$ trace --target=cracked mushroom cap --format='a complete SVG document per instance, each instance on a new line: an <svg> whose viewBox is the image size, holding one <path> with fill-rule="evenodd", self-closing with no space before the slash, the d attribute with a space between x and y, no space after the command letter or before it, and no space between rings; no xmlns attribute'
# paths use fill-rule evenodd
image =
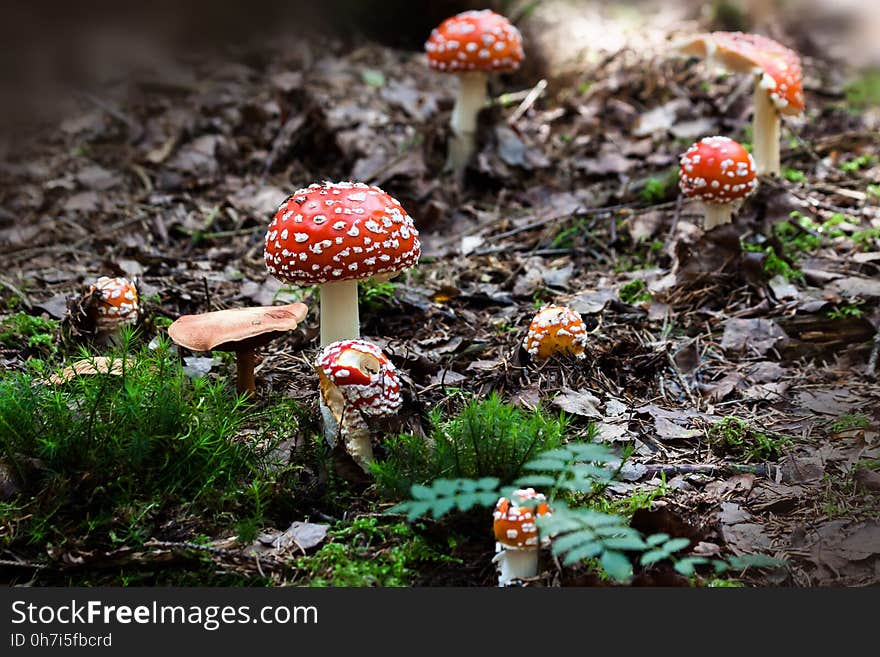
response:
<svg viewBox="0 0 880 657"><path fill-rule="evenodd" d="M295 329L305 318L309 309L302 302L281 306L255 307L220 310L196 315L186 315L179 318L168 327L168 334L175 343L193 351L234 351L256 347L269 342L280 334Z"/></svg>
<svg viewBox="0 0 880 657"><path fill-rule="evenodd" d="M557 353L568 353L580 358L584 357L588 331L580 315L574 310L564 306L550 305L541 309L532 320L527 334L522 345L534 359L546 359Z"/></svg>
<svg viewBox="0 0 880 657"><path fill-rule="evenodd" d="M139 315L139 306L137 290L133 282L123 277L111 277L103 276L98 278L90 288L90 292L98 291L99 295L96 306L96 326L102 330L111 330L121 326L136 323Z"/></svg>
<svg viewBox="0 0 880 657"><path fill-rule="evenodd" d="M431 67L441 71L457 73L470 71L499 72L516 70L524 58L520 32L505 17L486 9L467 11L447 19L434 29L425 45L428 62Z"/></svg>
<svg viewBox="0 0 880 657"><path fill-rule="evenodd" d="M364 279L377 276L386 280L417 264L420 254L420 242L413 220L395 199L377 187L359 183L344 182L336 183L324 182L296 191L280 205L269 227L265 240L265 261L268 271L276 278L292 284L312 285L335 281Z"/></svg>
<svg viewBox="0 0 880 657"><path fill-rule="evenodd" d="M741 144L727 137L716 136L704 138L695 143L681 156L679 186L686 196L698 199L706 203L727 204L747 196L756 188L757 183L754 160Z"/></svg>
<svg viewBox="0 0 880 657"><path fill-rule="evenodd" d="M768 91L768 95L781 114L794 115L801 114L805 108L802 70L800 60L796 52L763 35L721 31L699 35L679 47L684 53L712 59L733 72L749 72L760 76L759 85Z"/></svg>
<svg viewBox="0 0 880 657"><path fill-rule="evenodd" d="M345 406L353 408L366 415L381 417L393 415L402 405L400 381L395 367L376 345L364 340L352 339L332 343L326 346L317 358L316 367L321 379L321 390L327 406L336 412Z"/></svg>
<svg viewBox="0 0 880 657"><path fill-rule="evenodd" d="M543 516L551 513L544 495L536 492L532 487L515 491L512 500L502 496L497 502L493 515L493 529L496 540L507 549L517 549L534 548L538 546L538 532L535 520L537 516ZM534 501L527 506L519 506L517 499L521 501Z"/></svg>

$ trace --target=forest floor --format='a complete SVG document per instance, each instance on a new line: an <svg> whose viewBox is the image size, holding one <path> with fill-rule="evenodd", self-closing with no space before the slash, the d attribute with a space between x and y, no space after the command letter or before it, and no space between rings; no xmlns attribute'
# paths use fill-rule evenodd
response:
<svg viewBox="0 0 880 657"><path fill-rule="evenodd" d="M431 436L436 409L448 417L493 392L526 413L565 414L567 439L584 436L592 423L597 440L631 454L603 496L640 531L690 538L689 554L718 557L759 553L781 560L784 566L687 578L662 565L636 568L633 584L863 585L880 583L880 396L877 333L880 317L880 110L869 103L879 81L803 47L807 114L783 121L783 176L763 181L729 226L703 234L699 208L681 200L677 186L678 157L693 140L720 133L748 143L752 79L718 74L696 59L669 56L662 41L607 52L565 84L502 77L492 83L493 103L481 115L480 150L462 188L441 173L455 82L427 69L423 55L366 42L302 41L289 48L238 51L226 58L193 58L162 79L133 81L81 98L78 109L0 161L0 361L8 396L13 376L38 377L37 359L52 368L81 355L74 335L65 332L68 303L100 274L135 278L145 308L136 344L148 345L179 315L230 307L305 301L311 312L302 327L258 352L257 393L229 440L244 441L264 432L273 407L290 415L272 428L287 467L263 493L239 481L228 510L212 519L206 506L144 501L104 522L92 511L106 488L81 494L93 472L67 470L63 493L46 455L30 454L25 473L14 467L8 429L0 459L0 573L8 583L221 583L379 585L494 585L489 509L459 520L407 522L387 509L395 501L368 484L342 481L319 446L314 355L318 352L316 291L283 285L267 274L262 239L276 206L295 189L319 180L356 180L380 186L402 203L419 228L424 252L418 266L389 285L366 287L362 297L362 334L385 350L404 378L404 409L387 432ZM520 346L533 313L548 302L570 305L594 327L585 358L530 362ZM223 382L232 379L230 358L177 350L188 376ZM547 558L539 584L572 585L606 583L589 563L569 567ZM250 526L229 519L238 505L249 510Z"/></svg>

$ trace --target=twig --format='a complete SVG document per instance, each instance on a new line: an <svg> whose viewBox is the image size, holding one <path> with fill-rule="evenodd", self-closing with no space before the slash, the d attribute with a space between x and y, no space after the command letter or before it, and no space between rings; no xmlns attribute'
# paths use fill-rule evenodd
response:
<svg viewBox="0 0 880 657"><path fill-rule="evenodd" d="M866 373L869 376L874 378L878 362L878 356L880 356L880 330L878 330L873 341L873 345L868 362Z"/></svg>
<svg viewBox="0 0 880 657"><path fill-rule="evenodd" d="M529 92L517 108L507 120L508 125L512 125L522 117L531 107L545 90L547 86L547 80L541 79Z"/></svg>
<svg viewBox="0 0 880 657"><path fill-rule="evenodd" d="M771 477L772 466L768 464L754 465L734 464L650 464L644 465L645 469L641 476L661 474L667 475L694 474L754 474L765 477Z"/></svg>

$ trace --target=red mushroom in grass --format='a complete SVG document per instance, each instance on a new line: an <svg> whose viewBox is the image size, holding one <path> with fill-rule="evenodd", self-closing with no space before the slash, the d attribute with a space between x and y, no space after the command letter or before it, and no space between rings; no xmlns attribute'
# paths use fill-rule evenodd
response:
<svg viewBox="0 0 880 657"><path fill-rule="evenodd" d="M97 279L89 289L88 294L93 295L94 303L92 307L96 336L102 340L113 342L118 340L122 327L135 325L139 318L139 303L137 290L135 284L127 278L102 276Z"/></svg>
<svg viewBox="0 0 880 657"><path fill-rule="evenodd" d="M496 540L496 555L493 560L499 571L499 586L510 586L514 581L536 576L540 543L536 520L538 516L551 514L544 495L536 492L532 487L515 491L511 499L502 496L498 501L493 514L493 529ZM543 544L549 542L545 537Z"/></svg>
<svg viewBox="0 0 880 657"><path fill-rule="evenodd" d="M400 381L395 367L375 344L362 340L344 340L327 345L316 360L315 368L319 375L321 395L325 414L325 434L334 445L337 437L341 436L346 450L363 470L368 471L373 454L367 417L379 418L393 416L401 406Z"/></svg>
<svg viewBox="0 0 880 657"><path fill-rule="evenodd" d="M451 119L452 136L449 145L447 167L460 176L474 152L477 121L477 115L486 102L488 77L489 73L511 71L517 69L524 57L520 32L506 18L487 9L466 11L443 21L431 34L425 45L429 65L436 70L457 75L459 87Z"/></svg>
<svg viewBox="0 0 880 657"><path fill-rule="evenodd" d="M237 357L237 390L239 394L255 395L254 371L255 363L255 350L287 332L296 328L306 317L308 310L302 302L282 306L254 307L222 310L196 315L186 315L179 318L168 327L168 334L175 343L193 351L210 351L235 352Z"/></svg>
<svg viewBox="0 0 880 657"><path fill-rule="evenodd" d="M580 315L572 309L564 306L552 305L543 308L535 315L530 324L528 332L523 342L523 346L533 359L544 360L556 354L563 353L573 355L579 358L584 358L588 331Z"/></svg>
<svg viewBox="0 0 880 657"><path fill-rule="evenodd" d="M709 230L720 225L731 223L733 203L751 193L757 186L754 162L751 155L738 142L726 137L716 136L704 138L694 144L682 155L680 165L680 187L685 196L703 201L704 207L704 229Z"/></svg>
<svg viewBox="0 0 880 657"><path fill-rule="evenodd" d="M276 278L288 283L320 286L320 326L322 347L340 340L360 337L357 281L369 278L388 280L417 263L420 255L420 241L412 219L395 199L377 187L359 183L344 182L336 183L324 182L296 191L281 204L269 226L265 241L265 261L268 271Z"/></svg>
<svg viewBox="0 0 880 657"><path fill-rule="evenodd" d="M704 57L719 63L728 71L751 73L757 77L754 93L753 149L758 175L780 175L780 115L801 115L805 108L801 64L797 53L777 42L764 36L737 32L714 32L700 35L679 46L683 53Z"/></svg>

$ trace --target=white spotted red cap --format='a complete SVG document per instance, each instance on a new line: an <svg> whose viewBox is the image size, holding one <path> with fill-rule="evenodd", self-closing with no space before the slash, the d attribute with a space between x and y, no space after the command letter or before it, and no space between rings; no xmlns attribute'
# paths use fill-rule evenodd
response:
<svg viewBox="0 0 880 657"><path fill-rule="evenodd" d="M533 358L544 360L558 353L565 353L573 355L579 358L584 358L588 331L579 313L572 309L565 306L549 305L539 310L531 321L527 334L522 345Z"/></svg>
<svg viewBox="0 0 880 657"><path fill-rule="evenodd" d="M97 294L96 312L97 310L96 325L99 330L111 331L125 325L135 324L139 317L139 303L137 291L135 284L127 278L100 276L91 287L90 291Z"/></svg>
<svg viewBox="0 0 880 657"><path fill-rule="evenodd" d="M524 59L521 36L519 31L506 17L486 9L466 11L444 20L431 34L425 45L426 53L429 65L436 70L448 72L475 71L510 71L516 69Z"/></svg>
<svg viewBox="0 0 880 657"><path fill-rule="evenodd" d="M265 262L269 272L282 281L303 285L321 284L329 281L358 280L380 275L392 276L417 264L420 254L419 236L412 219L397 200L377 187L360 183L344 182L336 183L324 182L296 191L281 203L270 224L265 239Z"/></svg>
<svg viewBox="0 0 880 657"><path fill-rule="evenodd" d="M739 143L727 137L721 136L705 137L695 143L681 156L679 185L682 191L688 197L697 198L705 203L726 204L745 197L756 188L757 183L754 160L749 152Z"/></svg>
<svg viewBox="0 0 880 657"><path fill-rule="evenodd" d="M380 417L392 415L399 409L402 403L400 381L396 368L375 344L364 340L344 340L327 345L317 357L316 366L320 373L337 388L348 406L366 415Z"/></svg>

